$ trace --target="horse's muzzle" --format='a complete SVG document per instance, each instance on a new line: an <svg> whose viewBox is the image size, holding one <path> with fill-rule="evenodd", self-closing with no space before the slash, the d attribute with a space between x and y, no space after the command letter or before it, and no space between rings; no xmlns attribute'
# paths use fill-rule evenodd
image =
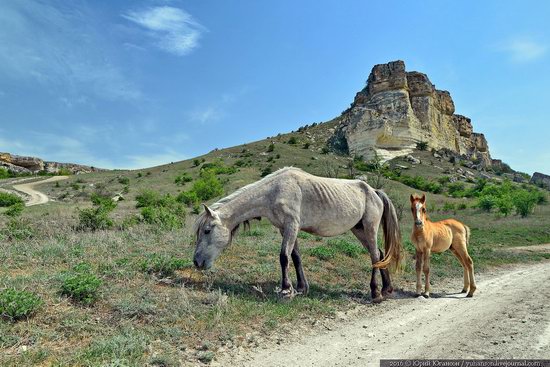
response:
<svg viewBox="0 0 550 367"><path fill-rule="evenodd" d="M423 222L421 221L415 221L415 225L420 227L423 226Z"/></svg>

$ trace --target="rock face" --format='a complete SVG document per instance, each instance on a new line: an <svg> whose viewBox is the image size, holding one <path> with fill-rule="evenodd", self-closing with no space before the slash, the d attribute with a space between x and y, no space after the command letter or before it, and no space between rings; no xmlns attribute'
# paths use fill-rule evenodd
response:
<svg viewBox="0 0 550 367"><path fill-rule="evenodd" d="M384 160L410 154L420 142L426 143L429 149L448 149L477 162L482 166L491 166L491 159L487 142L483 134L474 133L470 118L455 113L455 106L449 92L436 89L426 74L418 72L406 72L404 61L395 61L374 66L368 78L366 86L362 91L358 92L350 108L342 116L342 121L328 143L333 149L354 155L361 155L366 159L371 159L376 154Z"/></svg>
<svg viewBox="0 0 550 367"><path fill-rule="evenodd" d="M62 169L67 170L73 174L103 171L103 169L99 169L91 166L87 166L69 163L63 163L43 161L41 158L14 155L7 153L0 153L0 167L2 167L13 173L26 173L31 174L40 172L57 173Z"/></svg>
<svg viewBox="0 0 550 367"><path fill-rule="evenodd" d="M534 184L547 189L550 190L550 175L547 175L539 172L535 172L531 178L530 183Z"/></svg>

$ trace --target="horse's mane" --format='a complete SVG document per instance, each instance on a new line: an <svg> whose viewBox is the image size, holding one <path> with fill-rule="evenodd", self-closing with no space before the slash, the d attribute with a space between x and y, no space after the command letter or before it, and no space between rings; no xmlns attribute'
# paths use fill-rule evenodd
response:
<svg viewBox="0 0 550 367"><path fill-rule="evenodd" d="M282 168L272 173L257 181L244 186L238 189L232 193L220 199L208 207L214 210L218 209L224 205L238 197L242 194L252 189L262 185L270 181L275 177L281 174L291 170L302 171L301 169L291 166ZM199 214L194 224L193 230L198 237L199 232L206 222L207 218L206 211ZM232 237L242 223L245 228L250 226L249 220L244 221L244 222L237 224L237 226L231 230Z"/></svg>

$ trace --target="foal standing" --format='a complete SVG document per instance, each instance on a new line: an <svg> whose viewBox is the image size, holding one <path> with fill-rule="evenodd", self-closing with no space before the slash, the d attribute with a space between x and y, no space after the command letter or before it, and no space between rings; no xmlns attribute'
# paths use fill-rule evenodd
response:
<svg viewBox="0 0 550 367"><path fill-rule="evenodd" d="M417 279L416 292L418 296L422 295L427 298L430 291L430 281L429 277L430 269L430 257L431 253L439 253L449 249L458 259L464 269L464 286L462 293L467 293L467 297L472 297L476 289L473 268L473 262L467 251L467 247L470 235L470 228L455 219L449 219L437 222L432 222L428 219L426 211L426 198L424 194L421 198L412 195L410 196L412 215L413 213L414 223L411 239L415 246L416 250L416 271ZM422 271L424 272L425 278L425 291L421 294Z"/></svg>

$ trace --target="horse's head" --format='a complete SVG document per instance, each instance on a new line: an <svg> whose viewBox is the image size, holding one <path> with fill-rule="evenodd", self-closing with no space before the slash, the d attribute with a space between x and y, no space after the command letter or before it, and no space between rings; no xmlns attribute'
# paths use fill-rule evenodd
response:
<svg viewBox="0 0 550 367"><path fill-rule="evenodd" d="M194 257L194 262L195 266L201 269L209 269L222 250L228 246L231 241L232 234L230 229L225 226L216 211L205 205L205 212L200 215L195 223L196 239L196 247Z"/></svg>
<svg viewBox="0 0 550 367"><path fill-rule="evenodd" d="M415 226L419 227L423 226L426 220L427 213L426 212L426 198L424 193L423 196L419 197L415 195L410 195L411 209L415 225Z"/></svg>

